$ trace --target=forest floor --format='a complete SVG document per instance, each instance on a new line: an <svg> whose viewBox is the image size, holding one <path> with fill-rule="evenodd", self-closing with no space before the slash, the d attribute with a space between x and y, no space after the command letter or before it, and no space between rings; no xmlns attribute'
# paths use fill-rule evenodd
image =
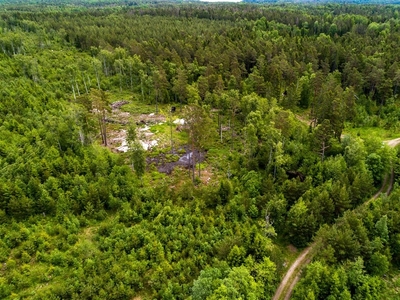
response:
<svg viewBox="0 0 400 300"><path fill-rule="evenodd" d="M127 134L127 130L130 123L132 122L136 123L139 142L146 151L151 149L159 143L158 139L154 138L154 133L150 130L152 125L163 125L166 121L166 117L161 114L150 113L148 114L141 113L133 114L130 112L121 110L122 106L129 104L131 102L124 100L120 100L111 104L112 109L111 114L107 119L110 128L108 133L109 139L109 148L114 152L128 152Z"/></svg>
<svg viewBox="0 0 400 300"><path fill-rule="evenodd" d="M310 126L311 125L313 121L310 119L308 111L307 113L299 114L295 114L295 117L300 121L308 126Z"/></svg>
<svg viewBox="0 0 400 300"><path fill-rule="evenodd" d="M393 148L400 144L400 138L398 138L394 139L385 141L383 142L386 143L388 146Z"/></svg>
<svg viewBox="0 0 400 300"><path fill-rule="evenodd" d="M300 253L298 257L292 264L285 275L277 289L274 296L273 296L272 300L278 300L280 299L289 300L293 292L294 288L296 284L300 279L302 269L309 263L310 263L315 252L314 250L317 248L317 242L314 242ZM394 179L393 168L390 173L385 178L380 189L376 194L371 197L372 198L363 204L366 205L372 201L376 199L383 193L388 195L391 191L393 187ZM387 140L383 142L389 146L389 147L394 148L400 144L400 138L395 138L397 139Z"/></svg>

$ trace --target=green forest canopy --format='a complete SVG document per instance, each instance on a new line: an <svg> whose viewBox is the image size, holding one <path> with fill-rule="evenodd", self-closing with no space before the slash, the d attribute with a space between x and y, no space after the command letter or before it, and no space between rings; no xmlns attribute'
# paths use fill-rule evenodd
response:
<svg viewBox="0 0 400 300"><path fill-rule="evenodd" d="M303 248L316 236L326 242L326 247L307 270L293 297L374 299L381 294L390 299L398 288L399 240L397 184L391 194L360 210L352 211L372 196L392 166L398 182L399 160L397 153L381 142L386 137L357 135L364 128L379 128L389 135L398 137L400 114L398 99L400 76L399 56L400 26L398 6L309 5L208 5L195 3L182 5L92 6L17 6L9 3L0 9L0 117L0 228L0 298L106 298L225 299L270 299L293 254L285 247L290 244ZM129 100L126 110L131 113L130 125L134 125L136 116L159 106L164 112L172 106L186 106L176 115L197 120L187 133L172 133L176 143L146 152L114 153L107 146L107 135L126 126L112 123L109 102ZM207 153L205 160L195 166L209 174L209 180L178 167L168 175L157 172L153 159L175 162L186 147ZM171 120L158 126L156 134L169 135ZM145 155L147 159L146 171L139 168Z"/></svg>

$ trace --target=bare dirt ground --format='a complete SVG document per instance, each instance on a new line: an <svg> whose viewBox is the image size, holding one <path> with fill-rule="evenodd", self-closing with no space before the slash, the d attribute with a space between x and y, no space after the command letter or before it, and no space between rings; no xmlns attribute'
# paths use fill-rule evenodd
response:
<svg viewBox="0 0 400 300"><path fill-rule="evenodd" d="M201 175L200 179L203 184L209 184L211 182L213 173L212 174L212 170L209 168L206 169L201 171Z"/></svg>
<svg viewBox="0 0 400 300"><path fill-rule="evenodd" d="M166 122L166 117L161 114L157 114L153 113L132 115L128 112L121 111L121 107L129 103L129 101L122 100L111 103L111 112L106 121L110 124L108 131L108 146L113 152L120 153L128 152L127 132L128 126L130 122L134 122L137 126L137 135L140 143L145 151L151 151L157 147L162 148L170 144L169 140L164 137L158 135L151 132L152 125L159 125ZM174 150L169 153L161 153L155 157L150 155L146 160L148 165L154 165L159 172L169 174L177 167L189 168L193 165L192 158L192 152L189 146L184 146ZM211 170L202 170L200 179L204 184L208 184L211 178ZM195 163L203 162L206 157L206 153L195 151ZM178 119L174 121L176 127L175 130L182 130L184 119Z"/></svg>
<svg viewBox="0 0 400 300"><path fill-rule="evenodd" d="M312 124L313 120L309 119L309 117L307 116L303 116L296 114L295 113L295 117L300 121L305 124L309 126Z"/></svg>
<svg viewBox="0 0 400 300"><path fill-rule="evenodd" d="M293 263L282 280L272 300L279 300L286 288L287 289L284 300L285 299L290 299L291 294L291 290L293 290L294 286L298 280L297 278L292 278L292 276L298 277L300 274L300 269L304 264L307 260L307 256L311 250L313 246L314 245L312 245L302 251L299 256Z"/></svg>
<svg viewBox="0 0 400 300"><path fill-rule="evenodd" d="M109 129L108 134L108 147L114 152L128 152L127 137L127 125L131 122L135 122L138 127L138 136L141 144L146 151L158 144L158 141L152 138L153 133L149 131L151 125L163 123L166 121L166 117L160 114L142 114L135 116L132 115L128 112L121 111L120 108L124 105L130 102L122 100L113 103L111 106L112 110L110 115L106 119L109 124L120 124L119 129Z"/></svg>
<svg viewBox="0 0 400 300"><path fill-rule="evenodd" d="M289 300L293 292L294 288L296 284L300 279L301 273L302 268L310 262L311 262L313 255L313 251L317 244L315 242L302 251L299 256L288 270L277 289L275 294L272 299L277 300L282 299ZM372 198L363 204L366 205L372 201L376 199L383 193L389 194L393 188L394 178L393 168L390 173L385 178L381 188ZM384 141L388 146L393 148L400 144L400 138ZM390 180L389 185L388 180Z"/></svg>
<svg viewBox="0 0 400 300"><path fill-rule="evenodd" d="M383 142L386 143L389 147L393 147L392 148L400 144L400 138L395 138L397 139L388 140Z"/></svg>

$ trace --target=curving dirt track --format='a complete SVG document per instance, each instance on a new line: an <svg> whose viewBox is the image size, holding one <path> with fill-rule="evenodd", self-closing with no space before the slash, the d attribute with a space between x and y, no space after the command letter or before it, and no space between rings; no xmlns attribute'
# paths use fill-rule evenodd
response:
<svg viewBox="0 0 400 300"><path fill-rule="evenodd" d="M393 147L392 148L400 144L400 138L395 138L397 139L388 140L383 142L386 143L389 147Z"/></svg>
<svg viewBox="0 0 400 300"><path fill-rule="evenodd" d="M285 275L280 284L272 300L279 300L283 294L285 296L284 299L289 299L291 295L292 289L293 291L295 285L299 279L300 272L300 268L307 263L308 259L309 259L308 255L313 248L315 244L312 244L301 252L299 256L293 263Z"/></svg>
<svg viewBox="0 0 400 300"><path fill-rule="evenodd" d="M301 273L301 269L310 262L314 254L313 251L318 244L315 242L302 251L298 257L293 263L291 267L288 270L277 289L274 296L273 296L272 300L278 300L280 299L289 300L292 294L294 288L297 282L299 281ZM393 186L394 180L394 173L392 168L390 173L385 178L381 188L372 198L363 204L365 205L378 198L381 193L385 193L388 195L391 191ZM384 141L389 147L393 148L400 144L400 138ZM387 180L391 180L389 184L387 184Z"/></svg>

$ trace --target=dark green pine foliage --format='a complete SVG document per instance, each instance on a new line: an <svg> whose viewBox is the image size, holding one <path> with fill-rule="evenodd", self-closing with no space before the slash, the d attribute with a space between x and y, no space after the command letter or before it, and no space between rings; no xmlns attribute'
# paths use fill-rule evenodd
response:
<svg viewBox="0 0 400 300"><path fill-rule="evenodd" d="M306 270L293 296L297 299L361 299L394 298L397 282L391 277L400 263L398 186L392 193L353 211L371 197L392 167L398 183L399 155L376 136L356 137L346 133L353 126L379 127L396 134L400 126L398 98L400 78L398 55L399 15L395 6L310 5L190 4L142 5L119 1L66 1L36 4L11 1L1 4L0 19L0 212L0 298L25 298L178 299L270 299L284 270L287 243L304 248L316 237L324 246ZM177 127L181 149L157 148L146 153L139 144L134 126L128 133L129 153L116 155L109 150L110 134L127 125L110 118L110 102L126 97L134 114L153 111L161 115L173 105L177 108L174 116L181 117L187 112L188 127ZM192 165L193 184L181 167L167 176L146 163L155 158L174 159L188 148L202 152L206 160Z"/></svg>

